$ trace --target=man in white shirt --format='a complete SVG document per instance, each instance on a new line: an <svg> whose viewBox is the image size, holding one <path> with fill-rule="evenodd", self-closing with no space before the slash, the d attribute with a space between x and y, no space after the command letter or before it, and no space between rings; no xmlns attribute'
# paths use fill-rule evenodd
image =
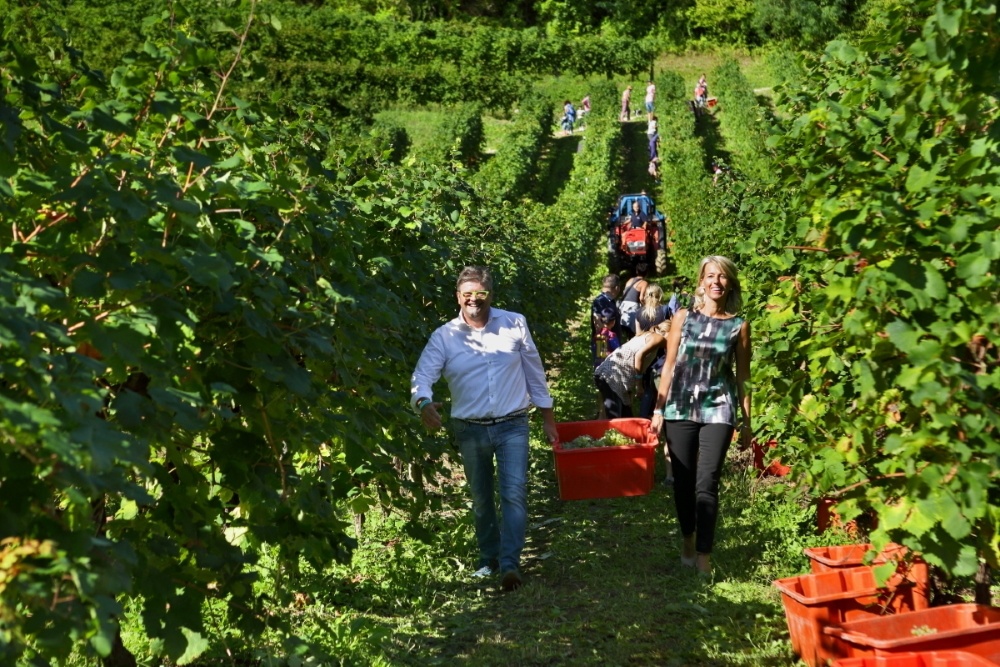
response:
<svg viewBox="0 0 1000 667"><path fill-rule="evenodd" d="M461 455L473 502L472 510L480 559L474 577L481 578L500 572L502 589L512 590L521 586L520 557L525 541L527 521L528 409L533 403L543 415L543 430L551 443L557 439L554 415L541 360L523 315L491 307L493 282L491 272L483 267L465 267L457 279L458 316L435 330L423 351L411 379L411 404L431 432L441 429L440 403L433 401L432 386L443 374L452 394L452 430ZM494 456L500 492L500 519L494 499Z"/></svg>
<svg viewBox="0 0 1000 667"><path fill-rule="evenodd" d="M647 85L645 98L644 100L648 118L652 116L654 109L655 92L656 90L655 84L650 80Z"/></svg>

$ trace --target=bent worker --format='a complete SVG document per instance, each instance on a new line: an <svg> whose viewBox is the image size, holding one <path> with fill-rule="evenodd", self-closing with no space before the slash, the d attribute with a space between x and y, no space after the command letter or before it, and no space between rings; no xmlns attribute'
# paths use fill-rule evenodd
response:
<svg viewBox="0 0 1000 667"><path fill-rule="evenodd" d="M460 310L459 315L435 330L424 348L411 379L411 403L427 429L434 432L442 428L441 403L433 401L432 385L444 374L452 396L452 431L462 459L472 498L472 510L480 560L472 577L481 579L500 573L502 589L508 591L521 587L520 557L525 543L527 520L528 422L529 405L534 404L542 414L544 432L550 443L557 440L556 424L542 362L523 315L492 307L493 277L487 267L464 267L456 281L456 297ZM496 465L500 496L499 518L494 497L494 458Z"/></svg>

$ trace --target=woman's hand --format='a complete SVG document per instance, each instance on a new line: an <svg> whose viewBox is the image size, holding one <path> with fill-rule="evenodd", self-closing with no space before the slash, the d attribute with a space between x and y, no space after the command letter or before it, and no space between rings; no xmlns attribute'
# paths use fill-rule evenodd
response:
<svg viewBox="0 0 1000 667"><path fill-rule="evenodd" d="M740 427L739 440L739 451L745 451L751 447L752 437L752 431L748 425L745 424Z"/></svg>
<svg viewBox="0 0 1000 667"><path fill-rule="evenodd" d="M663 416L660 410L654 410L649 428L649 432L658 436L663 424Z"/></svg>

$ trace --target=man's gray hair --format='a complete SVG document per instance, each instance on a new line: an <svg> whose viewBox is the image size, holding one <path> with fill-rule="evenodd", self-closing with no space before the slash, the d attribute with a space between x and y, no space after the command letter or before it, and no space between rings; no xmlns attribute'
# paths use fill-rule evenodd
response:
<svg viewBox="0 0 1000 667"><path fill-rule="evenodd" d="M479 266L466 266L460 273L456 282L456 292L462 284L468 282L477 282L483 285L487 290L492 291L493 287L493 279L491 271L487 267Z"/></svg>

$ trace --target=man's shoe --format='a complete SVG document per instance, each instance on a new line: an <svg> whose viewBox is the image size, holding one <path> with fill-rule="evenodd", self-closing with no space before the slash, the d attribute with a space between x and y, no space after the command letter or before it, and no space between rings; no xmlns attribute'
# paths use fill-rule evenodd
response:
<svg viewBox="0 0 1000 667"><path fill-rule="evenodd" d="M519 588L524 584L520 573L516 570L510 570L503 573L501 579L501 586L502 590L507 592L515 590Z"/></svg>
<svg viewBox="0 0 1000 667"><path fill-rule="evenodd" d="M470 575L472 579L482 579L487 578L495 574L495 569L489 565L485 565Z"/></svg>

